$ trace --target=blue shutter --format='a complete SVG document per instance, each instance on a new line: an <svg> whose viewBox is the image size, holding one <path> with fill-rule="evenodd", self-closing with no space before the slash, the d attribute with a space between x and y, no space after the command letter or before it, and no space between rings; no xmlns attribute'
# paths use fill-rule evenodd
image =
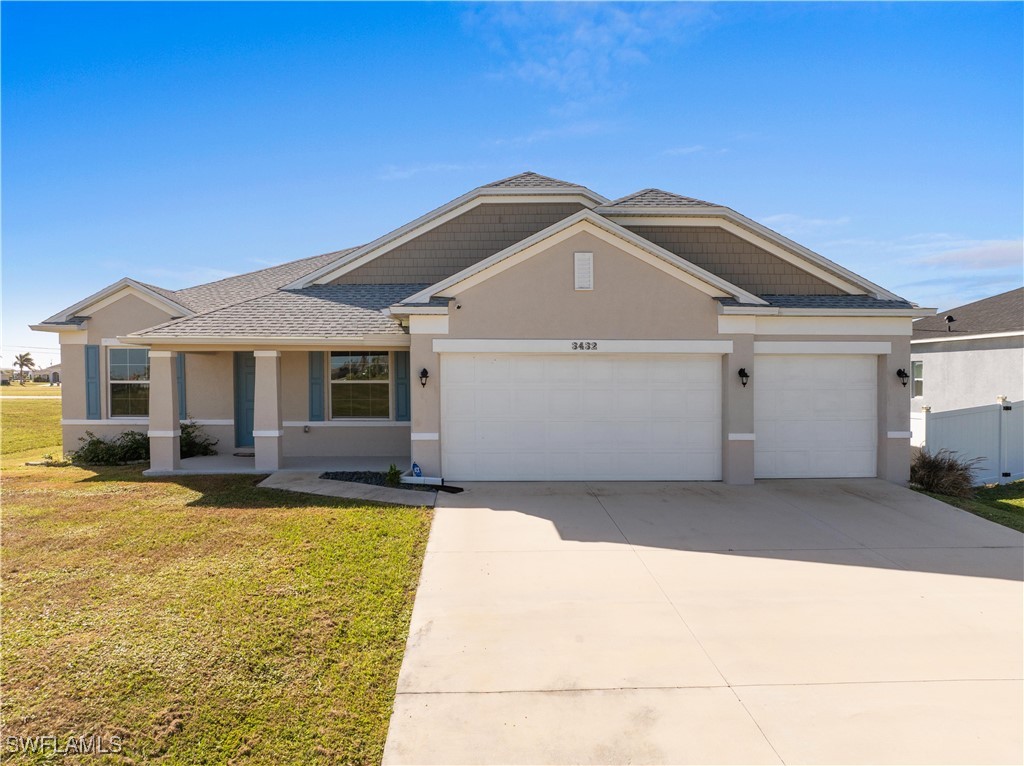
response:
<svg viewBox="0 0 1024 766"><path fill-rule="evenodd" d="M184 421L188 419L186 399L186 365L185 354L179 352L177 358L177 384L179 403L179 420Z"/></svg>
<svg viewBox="0 0 1024 766"><path fill-rule="evenodd" d="M394 352L395 376L395 395L396 421L410 421L410 353L405 351Z"/></svg>
<svg viewBox="0 0 1024 766"><path fill-rule="evenodd" d="M101 419L100 366L100 347L96 345L85 345L85 373L86 395L86 418L93 420Z"/></svg>
<svg viewBox="0 0 1024 766"><path fill-rule="evenodd" d="M319 351L310 351L309 356L309 421L324 421L324 353Z"/></svg>

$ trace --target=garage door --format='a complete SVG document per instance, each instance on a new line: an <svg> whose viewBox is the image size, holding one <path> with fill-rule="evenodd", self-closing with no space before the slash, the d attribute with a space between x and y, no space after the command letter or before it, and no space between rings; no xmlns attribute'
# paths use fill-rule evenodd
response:
<svg viewBox="0 0 1024 766"><path fill-rule="evenodd" d="M872 477L876 475L877 417L876 402L876 357L856 355L821 356L817 355L757 355L751 384L754 388L755 424L755 478Z"/></svg>
<svg viewBox="0 0 1024 766"><path fill-rule="evenodd" d="M721 478L720 357L697 355L442 354L442 468L444 477L454 480L716 480Z"/></svg>

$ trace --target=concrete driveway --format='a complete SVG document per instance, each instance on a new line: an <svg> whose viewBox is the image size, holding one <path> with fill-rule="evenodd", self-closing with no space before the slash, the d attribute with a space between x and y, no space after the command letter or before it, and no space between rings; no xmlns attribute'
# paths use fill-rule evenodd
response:
<svg viewBox="0 0 1024 766"><path fill-rule="evenodd" d="M708 483L473 484L463 494L439 496L384 758L385 764L742 763L1019 763L1022 759L1022 645L1022 535L877 479L761 482L747 488Z"/></svg>

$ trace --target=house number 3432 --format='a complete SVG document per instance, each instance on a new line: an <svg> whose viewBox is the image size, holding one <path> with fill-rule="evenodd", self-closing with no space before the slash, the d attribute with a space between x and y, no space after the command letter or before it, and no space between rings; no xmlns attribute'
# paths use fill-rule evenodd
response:
<svg viewBox="0 0 1024 766"><path fill-rule="evenodd" d="M571 345L571 350L588 351L597 350L599 344L595 341L574 341Z"/></svg>

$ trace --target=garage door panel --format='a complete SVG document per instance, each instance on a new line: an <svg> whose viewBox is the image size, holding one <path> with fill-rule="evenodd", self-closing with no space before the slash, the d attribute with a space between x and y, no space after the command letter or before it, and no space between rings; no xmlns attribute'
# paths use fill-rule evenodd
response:
<svg viewBox="0 0 1024 766"><path fill-rule="evenodd" d="M755 359L754 392L755 422L755 478L859 477L876 475L877 429L876 396L876 356L857 355L843 356L808 355L790 356L760 355Z"/></svg>
<svg viewBox="0 0 1024 766"><path fill-rule="evenodd" d="M442 359L442 466L445 477L455 480L631 480L713 480L721 478L720 356L531 355L443 354ZM495 364L492 357L502 357L503 364ZM449 369L458 371L453 383Z"/></svg>

